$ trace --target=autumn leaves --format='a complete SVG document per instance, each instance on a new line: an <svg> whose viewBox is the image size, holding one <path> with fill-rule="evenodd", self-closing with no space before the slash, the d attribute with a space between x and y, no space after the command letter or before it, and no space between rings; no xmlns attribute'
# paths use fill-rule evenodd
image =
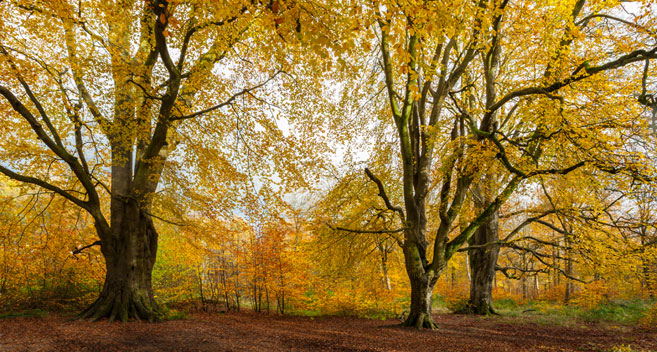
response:
<svg viewBox="0 0 657 352"><path fill-rule="evenodd" d="M10 178L57 194L84 209L98 234L109 277L98 300L86 316L93 319L160 318L150 282L157 251L159 223L178 224L249 221L251 249L196 261L201 285L234 278L224 270L242 271L226 264L221 275L209 269L212 262L229 262L243 253L265 257L253 270L278 274L287 284L302 274L275 267L296 256L289 248L291 235L253 229L282 223L294 213L288 197L291 192L313 194L307 214L309 245L323 243L338 230L362 236L348 236L361 247L379 255L379 261L349 275L382 275L376 285L353 286L355 292L374 292L395 302L393 277L405 271L410 281L410 313L405 325L432 328L431 293L453 256L467 246L480 249L489 247L502 211L522 212L520 201L539 184L591 174L596 183L627 184L654 180L648 129L640 118L643 107L634 97L640 91L644 105L652 71L647 62L657 57L648 2L619 19L620 4L604 1L514 2L503 0L417 2L229 1L124 1L118 8L93 1L66 4L50 0L30 7L20 1L0 2L9 19L0 23L1 110L18 132L3 129L1 173ZM268 282L254 284L254 297L272 294L281 287ZM337 264L320 257L315 267L302 272L335 274L322 266ZM345 164L335 165L330 155L337 144L345 149ZM370 156L368 163L354 162L357 144ZM310 258L286 263L287 268L313 264ZM213 248L212 241L231 241L207 237L199 247ZM227 290L240 295L239 285ZM273 248L256 247L260 240ZM479 267L495 268L494 262Z"/></svg>

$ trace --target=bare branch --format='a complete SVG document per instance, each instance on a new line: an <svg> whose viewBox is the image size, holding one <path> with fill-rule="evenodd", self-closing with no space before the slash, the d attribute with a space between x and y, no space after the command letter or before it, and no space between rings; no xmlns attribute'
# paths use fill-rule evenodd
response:
<svg viewBox="0 0 657 352"><path fill-rule="evenodd" d="M486 248L492 246L496 245L503 246L506 244L504 241L494 241L479 245L471 245L467 247L463 247L458 249L457 252L463 252L471 250Z"/></svg>
<svg viewBox="0 0 657 352"><path fill-rule="evenodd" d="M144 211L145 214L151 217L166 223L173 225L182 227L189 226L191 225L183 223L182 223L169 220L163 218L159 216L157 216L147 211Z"/></svg>
<svg viewBox="0 0 657 352"><path fill-rule="evenodd" d="M532 273L536 274L541 273L545 273L550 272L546 269L526 269L515 267L504 267L496 266L494 270L502 272L507 278L516 280L522 278L523 275L519 276L516 276L512 274L509 274L508 271L515 271L523 273L523 274L528 273Z"/></svg>

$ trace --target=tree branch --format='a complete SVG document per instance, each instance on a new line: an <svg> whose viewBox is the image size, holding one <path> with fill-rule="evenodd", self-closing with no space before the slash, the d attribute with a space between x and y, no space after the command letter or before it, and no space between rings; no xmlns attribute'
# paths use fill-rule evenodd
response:
<svg viewBox="0 0 657 352"><path fill-rule="evenodd" d="M243 8L239 11L239 15L234 16L224 20L218 21L212 21L198 25L194 25L188 29L184 36L183 43L181 47L179 59L177 66L178 70L182 71L187 52L192 36L198 31L206 28L212 26L223 26L231 23L238 19L240 15L244 14L248 7L241 7Z"/></svg>
<svg viewBox="0 0 657 352"><path fill-rule="evenodd" d="M445 260L449 259L463 244L467 242L477 229L508 199L518 186L522 180L522 177L516 176L508 182L504 189L486 209L478 216L457 236L446 244L445 249ZM437 267L438 261L434 260L431 267ZM437 253L433 255L437 258Z"/></svg>
<svg viewBox="0 0 657 352"><path fill-rule="evenodd" d="M341 227L335 227L328 223L326 224L329 228L335 231L340 231L353 233L366 234L393 234L397 233L402 232L409 228L402 228L391 230L363 230L349 229ZM391 236L397 242L400 247L403 246L403 241L397 238L398 237Z"/></svg>
<svg viewBox="0 0 657 352"><path fill-rule="evenodd" d="M496 266L494 270L502 272L507 278L517 280L523 277L521 276L516 276L512 274L510 275L509 276L508 271L518 271L524 274L525 273L536 273L534 274L542 273L546 273L549 271L546 269L526 269L515 267L504 267Z"/></svg>
<svg viewBox="0 0 657 352"><path fill-rule="evenodd" d="M602 18L611 20L619 22L638 29L642 30L651 35L654 36L657 34L655 32L650 30L647 28L636 23L625 20L621 18L605 14L592 14L587 16L574 24L580 26L586 26L591 19L598 18Z"/></svg>
<svg viewBox="0 0 657 352"><path fill-rule="evenodd" d="M101 245L101 241L99 240L96 241L90 244L76 249L72 251L72 254L75 255L79 254L84 250L88 248L90 248L94 246Z"/></svg>
<svg viewBox="0 0 657 352"><path fill-rule="evenodd" d="M83 167L76 158L65 149L50 138L34 115L29 111L15 95L4 86L0 86L0 95L4 96L6 100L10 103L13 109L23 117L30 125L32 129L36 134L51 151L65 162L66 162L75 175L87 192L90 201L97 204L98 198L88 173L87 175ZM12 171L7 169L5 170Z"/></svg>
<svg viewBox="0 0 657 352"><path fill-rule="evenodd" d="M647 59L652 59L657 58L657 47L650 50L640 49L598 66L588 67L589 63L585 61L576 68L570 76L564 79L543 87L531 87L519 89L509 93L504 96L489 108L484 117L491 115L497 110L511 100L520 97L530 95L542 94L546 95L568 85L587 78L604 71L625 66L629 64ZM583 69L584 73L580 73Z"/></svg>
<svg viewBox="0 0 657 352"><path fill-rule="evenodd" d="M403 223L405 220L405 215L401 207L392 205L387 195L383 183L367 168L363 169L367 175L377 186L379 191L378 195L382 198L385 204L388 209L396 212L399 214Z"/></svg>
<svg viewBox="0 0 657 352"><path fill-rule="evenodd" d="M206 109L193 113L189 115L174 117L171 119L172 121L189 119L200 116L213 111L221 108L230 104L238 97L245 94L250 94L252 91L262 87L268 83L272 80L279 74L283 71L278 69L273 75L263 82L255 86L248 88L243 89L233 95L227 100L221 103Z"/></svg>
<svg viewBox="0 0 657 352"><path fill-rule="evenodd" d="M0 166L0 172L8 177L18 181L31 184L36 185L45 189L56 193L84 209L91 212L91 208L87 202L78 198L74 196L62 189L58 187L40 179L34 177L22 175L15 172L1 165Z"/></svg>
<svg viewBox="0 0 657 352"><path fill-rule="evenodd" d="M74 30L68 22L64 21L65 39L68 56L69 65L71 69L72 75L80 96L87 106L95 120L99 125L103 132L107 134L111 123L102 113L91 96L84 83L83 78L79 71L76 67L80 67L76 61L77 56Z"/></svg>
<svg viewBox="0 0 657 352"><path fill-rule="evenodd" d="M536 216L532 217L529 218L524 221L508 234L504 239L505 243L511 240L516 234L526 226L532 223L533 222L537 221L546 216L550 214L552 214L556 212L557 211L553 209L545 212Z"/></svg>
<svg viewBox="0 0 657 352"><path fill-rule="evenodd" d="M409 228L402 228L391 230L384 229L382 230L361 230L351 229L340 227L335 227L331 225L327 222L326 224L330 229L340 231L357 233L368 234L378 234L393 233L397 233L402 232L408 229Z"/></svg>
<svg viewBox="0 0 657 352"><path fill-rule="evenodd" d="M401 118L401 112L398 104L395 98L397 94L394 88L394 79L393 68L390 57L389 44L389 35L388 31L390 27L390 23L383 20L383 17L377 8L376 13L378 20L379 27L381 31L381 49L383 61L383 67L385 79L385 84L388 91L390 105L391 107L392 113L395 119Z"/></svg>

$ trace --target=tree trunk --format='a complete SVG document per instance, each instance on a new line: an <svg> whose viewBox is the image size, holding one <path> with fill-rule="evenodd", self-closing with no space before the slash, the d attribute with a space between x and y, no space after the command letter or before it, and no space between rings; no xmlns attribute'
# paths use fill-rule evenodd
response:
<svg viewBox="0 0 657 352"><path fill-rule="evenodd" d="M161 312L154 299L151 281L151 276L156 257L158 235L155 229L151 218L142 211L135 200L125 200L114 209L120 211L113 220L112 233L101 236L101 251L105 259L107 271L103 288L99 297L88 309L81 314L81 318L88 318L94 321L107 316L111 322L117 319L124 321L131 319L154 321L161 320Z"/></svg>
<svg viewBox="0 0 657 352"><path fill-rule="evenodd" d="M481 314L486 315L495 313L492 304L492 290L496 272L495 268L497 261L500 247L497 244L493 245L486 245L499 240L498 231L498 224L499 218L497 210L491 216L488 221L479 227L471 239L470 244L484 247L468 250L469 264L471 273L470 288L470 295L467 312L473 314Z"/></svg>
<svg viewBox="0 0 657 352"><path fill-rule="evenodd" d="M406 269L410 280L411 288L411 307L407 318L401 325L414 327L418 329L424 328L433 329L437 327L432 318L432 295L435 284L439 275L429 276L425 270L419 256L418 250L415 244L404 246Z"/></svg>
<svg viewBox="0 0 657 352"><path fill-rule="evenodd" d="M527 277L524 273L521 278L522 295L522 299L525 300L527 299ZM528 268L527 260L526 256L526 252L523 251L521 255L522 264L521 268L526 271Z"/></svg>
<svg viewBox="0 0 657 352"><path fill-rule="evenodd" d="M424 328L431 329L435 329L437 327L432 318L432 294L435 283L428 282L424 280L417 280L411 279L411 306L409 314L406 320L401 325L414 327L418 329Z"/></svg>
<svg viewBox="0 0 657 352"><path fill-rule="evenodd" d="M387 291L391 291L391 285L389 276L388 261L388 249L381 243L377 243L377 247L380 252L381 257L381 261L382 279L384 287Z"/></svg>
<svg viewBox="0 0 657 352"><path fill-rule="evenodd" d="M573 284L570 278L573 276L573 264L571 259L571 255L572 241L569 235L567 233L565 236L565 271L566 276L565 279L565 284L564 303L567 304L570 302L573 291ZM564 229L568 229L565 226Z"/></svg>

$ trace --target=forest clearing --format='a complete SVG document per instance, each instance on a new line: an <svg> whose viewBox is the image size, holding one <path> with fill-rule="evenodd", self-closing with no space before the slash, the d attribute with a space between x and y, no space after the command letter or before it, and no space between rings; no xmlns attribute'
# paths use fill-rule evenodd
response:
<svg viewBox="0 0 657 352"><path fill-rule="evenodd" d="M0 0L0 350L478 350L655 351L657 324L657 0Z"/></svg>

